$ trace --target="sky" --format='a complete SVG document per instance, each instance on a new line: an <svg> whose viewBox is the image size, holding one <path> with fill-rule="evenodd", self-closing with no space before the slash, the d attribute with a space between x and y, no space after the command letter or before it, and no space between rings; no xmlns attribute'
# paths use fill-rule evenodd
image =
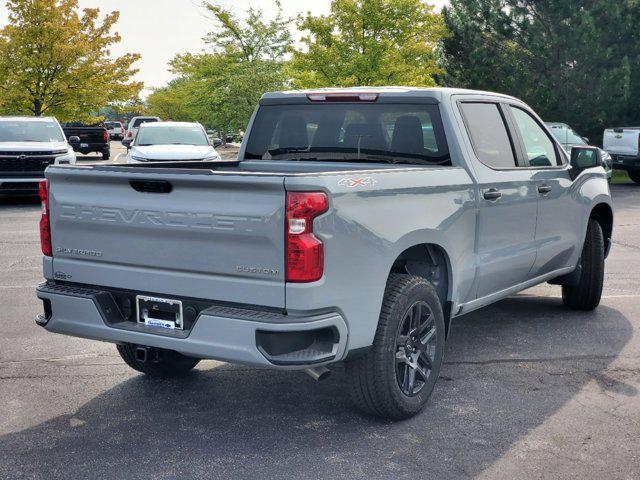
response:
<svg viewBox="0 0 640 480"><path fill-rule="evenodd" d="M115 29L122 37L121 43L112 49L113 56L129 52L139 53L143 58L135 65L140 71L136 79L144 82L147 95L151 88L164 86L173 77L168 68L168 62L178 53L190 52L195 53L201 51L204 45L202 40L205 35L213 30L213 24L202 7L202 0L78 0L81 8L99 8L104 12L116 10L122 12ZM331 0L280 0L285 14L291 16L309 11L315 14L328 14ZM262 8L266 15L273 15L273 0L218 0L218 3L240 14L249 7ZM0 0L0 27L8 23L7 12L3 0ZM438 10L447 0L432 0Z"/></svg>

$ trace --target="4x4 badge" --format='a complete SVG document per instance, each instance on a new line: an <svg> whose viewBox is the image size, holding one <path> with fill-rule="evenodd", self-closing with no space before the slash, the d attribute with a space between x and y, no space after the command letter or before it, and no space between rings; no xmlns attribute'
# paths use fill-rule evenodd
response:
<svg viewBox="0 0 640 480"><path fill-rule="evenodd" d="M350 177L348 178L344 178L339 180L338 184L350 188L361 187L374 186L378 181L370 177L366 177L356 178Z"/></svg>

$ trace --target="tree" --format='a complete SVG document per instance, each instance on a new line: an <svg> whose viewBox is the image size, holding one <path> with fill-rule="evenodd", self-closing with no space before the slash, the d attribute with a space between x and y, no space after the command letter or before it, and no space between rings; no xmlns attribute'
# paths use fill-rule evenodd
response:
<svg viewBox="0 0 640 480"><path fill-rule="evenodd" d="M99 22L99 9L86 9L79 14L77 0L8 0L7 5L9 12L9 24L0 31L0 111L4 113L42 115L54 115L63 120L81 120L111 102L131 100L137 96L143 84L130 80L137 71L132 66L139 56L133 53L114 58L110 56L110 47L120 41L119 35L110 31L120 15L116 12L109 13Z"/></svg>
<svg viewBox="0 0 640 480"><path fill-rule="evenodd" d="M283 70L283 60L292 43L290 28L292 20L284 17L279 2L275 2L278 10L275 18L266 21L263 10L250 8L246 13L246 20L241 20L225 9L215 4L206 4L207 10L212 16L216 29L205 37L205 45L211 50L205 53L177 55L171 63L173 72L177 74L177 79L166 87L155 92L148 98L149 111L162 116L162 109L169 109L181 104L182 108L171 115L180 118L190 117L224 133L243 130L246 126L258 100L265 91L283 89L286 79Z"/></svg>
<svg viewBox="0 0 640 480"><path fill-rule="evenodd" d="M196 121L200 120L197 106L190 97L192 87L185 78L177 78L164 87L154 89L152 93L146 98L146 112L151 115L157 116L163 119L170 119L176 121Z"/></svg>
<svg viewBox="0 0 640 480"><path fill-rule="evenodd" d="M435 86L434 75L440 71L436 64L434 49L445 32L440 15L433 12L433 7L421 0L332 0L331 13L326 16L313 16L310 12L298 27L307 34L302 38L303 48L294 52L290 68L290 73L295 87L355 86L366 85L398 85Z"/></svg>
<svg viewBox="0 0 640 480"><path fill-rule="evenodd" d="M601 138L604 127L620 123L630 114L627 110L633 89L633 75L638 76L638 59L639 49L635 27L639 18L634 12L633 1L610 2L606 0L587 0L580 2L569 0L452 0L451 5L443 10L444 20L450 34L442 40L442 66L446 73L441 79L446 85L491 90L507 93L524 99L548 121L565 121L597 142Z"/></svg>

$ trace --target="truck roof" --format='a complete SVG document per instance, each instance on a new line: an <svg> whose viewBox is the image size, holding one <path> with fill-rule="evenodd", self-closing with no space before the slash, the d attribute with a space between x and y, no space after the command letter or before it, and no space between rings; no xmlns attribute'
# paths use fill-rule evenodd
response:
<svg viewBox="0 0 640 480"><path fill-rule="evenodd" d="M463 94L470 95L475 95L498 96L506 99L517 100L513 97L499 93L475 90L439 87L388 86L377 86L369 87L364 86L360 87L338 88L325 88L298 90L268 92L263 95L261 99L261 103L268 103L306 97L311 94L334 94L343 95L354 94L354 95L367 93L376 94L381 98L390 97L403 97L430 98L441 101L450 96Z"/></svg>

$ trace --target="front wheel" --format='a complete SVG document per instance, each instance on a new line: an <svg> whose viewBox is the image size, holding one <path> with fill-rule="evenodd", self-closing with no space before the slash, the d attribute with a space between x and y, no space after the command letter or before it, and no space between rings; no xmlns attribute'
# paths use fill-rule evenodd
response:
<svg viewBox="0 0 640 480"><path fill-rule="evenodd" d="M579 267L581 268L580 278L577 284L573 286L562 286L562 296L563 302L567 307L578 310L594 310L600 303L603 286L604 276L604 258L605 254L604 237L600 224L594 220L589 220L585 241L580 259Z"/></svg>
<svg viewBox="0 0 640 480"><path fill-rule="evenodd" d="M151 376L164 377L174 377L183 375L187 373L191 370L199 363L200 359L186 356L172 350L161 349L157 348L149 348L144 355L140 355L140 349L146 348L133 344L117 344L117 348L118 352L124 361L133 369Z"/></svg>
<svg viewBox="0 0 640 480"><path fill-rule="evenodd" d="M357 407L367 413L377 416L394 419L410 418L420 412L430 397L439 374L444 354L445 332L442 308L434 287L422 277L408 275L392 274L387 283L377 330L372 349L364 356L346 363L352 397Z"/></svg>

